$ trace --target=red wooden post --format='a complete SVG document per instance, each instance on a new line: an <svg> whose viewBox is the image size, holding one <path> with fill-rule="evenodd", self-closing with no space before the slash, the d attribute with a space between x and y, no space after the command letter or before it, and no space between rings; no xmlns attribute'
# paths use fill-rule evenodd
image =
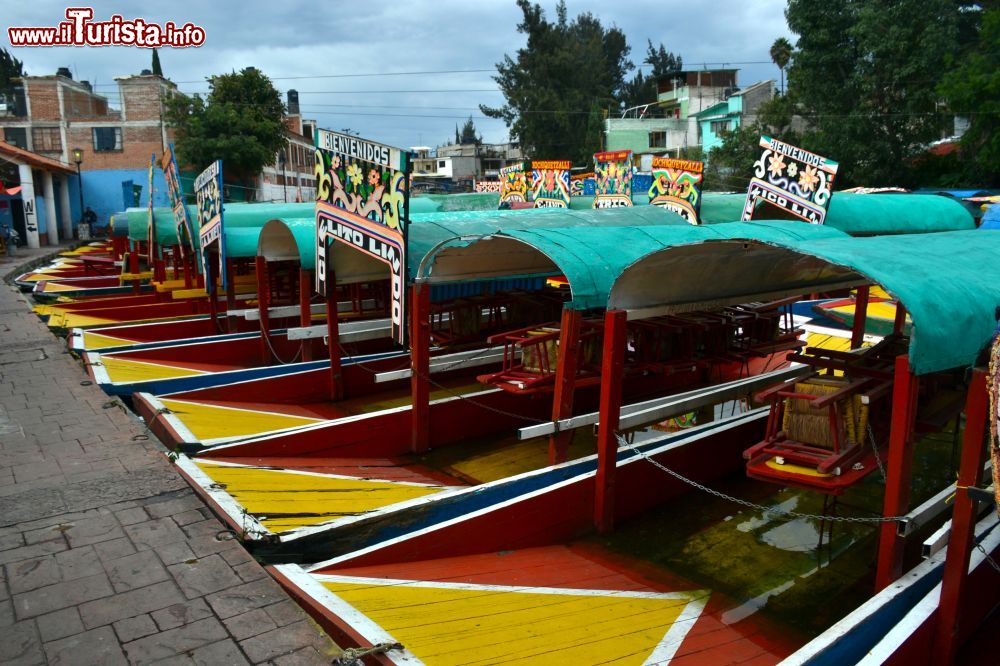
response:
<svg viewBox="0 0 1000 666"><path fill-rule="evenodd" d="M412 415L412 434L411 447L413 452L427 451L430 446L430 418L429 409L430 395L429 372L430 328L430 286L418 283L413 285L411 303L412 310L410 326Z"/></svg>
<svg viewBox="0 0 1000 666"><path fill-rule="evenodd" d="M339 327L338 300L335 274L328 264L327 271L327 293L325 297L326 309L327 337L328 353L331 365L330 382L330 397L334 402L344 399L344 388L342 378L342 369L341 352L339 340Z"/></svg>
<svg viewBox="0 0 1000 666"><path fill-rule="evenodd" d="M266 257L257 256L255 259L259 320L261 337L260 335L261 358L264 363L269 363L271 359L271 353L269 349L269 326L270 284Z"/></svg>
<svg viewBox="0 0 1000 666"><path fill-rule="evenodd" d="M226 307L227 313L236 309L235 270L235 260L227 258L225 266L226 276ZM236 321L232 316L227 316L227 332L234 332L237 327Z"/></svg>
<svg viewBox="0 0 1000 666"><path fill-rule="evenodd" d="M967 581L967 575L974 536L976 517L976 503L964 489L976 485L983 469L986 450L984 443L985 428L988 409L988 396L985 371L981 368L974 370L967 395L965 411L966 419L960 466L944 569L937 615L938 620L932 654L931 663L948 664L954 663L958 645L961 602Z"/></svg>
<svg viewBox="0 0 1000 666"><path fill-rule="evenodd" d="M614 488L618 445L617 436L622 400L622 377L625 347L626 312L622 310L608 310L605 315L604 337L601 380L599 425L597 442L598 454L598 466L596 474L594 525L600 533L610 532L614 525Z"/></svg>
<svg viewBox="0 0 1000 666"><path fill-rule="evenodd" d="M883 516L900 516L909 509L911 479L913 434L919 379L911 372L907 354L896 357L892 402L892 417L886 475L886 487L883 508ZM876 591L880 591L899 578L902 572L902 562L905 540L897 535L897 525L893 522L881 523L876 576Z"/></svg>
<svg viewBox="0 0 1000 666"><path fill-rule="evenodd" d="M141 293L141 281L138 277L139 271L139 260L138 243L136 243L130 251L129 256L129 272L136 276L132 281L133 293L137 295Z"/></svg>
<svg viewBox="0 0 1000 666"><path fill-rule="evenodd" d="M558 356L552 410L552 420L557 422L561 419L572 416L580 344L580 333L582 314L579 310L564 308L562 312ZM549 464L552 465L566 461L573 431L552 433L549 444Z"/></svg>
<svg viewBox="0 0 1000 666"><path fill-rule="evenodd" d="M210 317L212 326L211 327L213 334L219 332L218 319L218 303L216 285L217 263L214 261L209 261L208 272L209 270L208 281L209 286L208 297Z"/></svg>
<svg viewBox="0 0 1000 666"><path fill-rule="evenodd" d="M868 285L864 285L857 288L855 303L855 309L851 341L851 349L859 349L862 345L866 326L867 312L869 301L869 295L870 289Z"/></svg>
<svg viewBox="0 0 1000 666"><path fill-rule="evenodd" d="M166 281L166 265L165 260L158 258L153 260L153 280L161 283Z"/></svg>
<svg viewBox="0 0 1000 666"><path fill-rule="evenodd" d="M194 285L194 281L192 277L192 265L195 260L193 250L183 257L183 263L182 265L185 289L191 289Z"/></svg>
<svg viewBox="0 0 1000 666"><path fill-rule="evenodd" d="M173 279L178 280L180 277L180 270L179 263L181 259L180 247L178 244L174 244L171 249L171 260L173 275Z"/></svg>
<svg viewBox="0 0 1000 666"><path fill-rule="evenodd" d="M893 333L899 335L903 333L905 327L907 312L905 308L901 302L897 301L895 318L894 322Z"/></svg>
<svg viewBox="0 0 1000 666"><path fill-rule="evenodd" d="M310 302L313 289L313 272L309 270L300 267L299 274L299 294L300 316L300 326L307 327L311 325L311 311ZM312 348L311 341L305 339L301 341L302 347L302 361L312 361Z"/></svg>

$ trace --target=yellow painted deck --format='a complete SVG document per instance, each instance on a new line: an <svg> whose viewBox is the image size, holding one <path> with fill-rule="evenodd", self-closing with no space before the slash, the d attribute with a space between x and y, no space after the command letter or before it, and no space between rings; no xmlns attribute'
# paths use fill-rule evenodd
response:
<svg viewBox="0 0 1000 666"><path fill-rule="evenodd" d="M896 307L894 303L883 301L878 302L870 302L868 306L867 317L875 319L880 319L888 321L894 321L896 314ZM831 308L831 310L837 312L854 317L855 306L852 304ZM906 322L910 322L909 315Z"/></svg>
<svg viewBox="0 0 1000 666"><path fill-rule="evenodd" d="M707 594L702 591L679 593L635 593L616 591L463 584L385 579L363 579L352 583L350 577L323 577L320 584L382 627L425 664L465 666L472 664L644 664L653 655L689 605L702 605Z"/></svg>
<svg viewBox="0 0 1000 666"><path fill-rule="evenodd" d="M65 329L78 328L91 328L99 326L118 324L135 324L184 319L199 315L188 314L165 317L131 320L124 322L120 320L92 316L70 312L66 313L52 314L47 323L50 328L61 328Z"/></svg>
<svg viewBox="0 0 1000 666"><path fill-rule="evenodd" d="M208 374L204 371L120 358L102 356L100 362L111 382L133 382L150 380L193 376Z"/></svg>
<svg viewBox="0 0 1000 666"><path fill-rule="evenodd" d="M84 349L89 350L98 350L110 347L139 344L134 341L107 335L88 332L84 332L83 337Z"/></svg>
<svg viewBox="0 0 1000 666"><path fill-rule="evenodd" d="M161 399L162 404L172 412L199 440L208 441L233 437L249 437L257 434L317 423L324 419L310 418L257 410L242 409L194 402Z"/></svg>
<svg viewBox="0 0 1000 666"><path fill-rule="evenodd" d="M224 465L195 460L198 467L216 483L224 485L227 492L248 512L272 532L280 532L329 521L340 517L358 515L386 506L441 492L447 487L387 481L377 481L340 476L231 465Z"/></svg>
<svg viewBox="0 0 1000 666"><path fill-rule="evenodd" d="M439 448L420 458L423 462L434 468L465 478L474 483L484 483L506 478L548 466L548 455L549 443L547 437L519 440L514 436L491 439L476 443L469 443ZM576 459L596 452L595 440L582 431L574 434L568 455L569 459Z"/></svg>

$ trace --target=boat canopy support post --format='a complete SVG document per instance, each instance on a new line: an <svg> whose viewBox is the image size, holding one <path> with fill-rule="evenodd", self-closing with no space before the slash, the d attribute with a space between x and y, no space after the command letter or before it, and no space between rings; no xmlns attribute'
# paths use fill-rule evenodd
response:
<svg viewBox="0 0 1000 666"><path fill-rule="evenodd" d="M182 258L182 271L185 289L192 289L194 285L192 274L192 266L194 259L194 251L190 249Z"/></svg>
<svg viewBox="0 0 1000 666"><path fill-rule="evenodd" d="M866 323L870 289L867 284L856 289L855 309L851 340L851 349L859 349L862 345L866 328Z"/></svg>
<svg viewBox="0 0 1000 666"><path fill-rule="evenodd" d="M219 331L218 324L217 274L219 270L216 262L210 260L208 263L208 270L209 274L207 277L209 287L208 290L208 298L209 310L213 334Z"/></svg>
<svg viewBox="0 0 1000 666"><path fill-rule="evenodd" d="M897 516L905 514L909 509L913 451L913 436L919 380L910 368L908 355L900 355L895 360L892 406L892 416L887 464L885 494L883 506L883 516ZM905 538L898 535L895 522L881 523L876 574L876 591L880 591L901 577Z"/></svg>
<svg viewBox="0 0 1000 666"><path fill-rule="evenodd" d="M299 286L300 326L307 327L311 325L311 306L310 302L312 293L313 271L299 267ZM310 341L302 340L302 361L312 361L312 347Z"/></svg>
<svg viewBox="0 0 1000 666"><path fill-rule="evenodd" d="M897 301L895 318L894 322L893 331L894 335L900 335L903 333L907 316L907 312L904 305L901 302Z"/></svg>
<svg viewBox="0 0 1000 666"><path fill-rule="evenodd" d="M954 663L961 636L959 623L963 597L967 587L969 563L974 539L977 504L967 491L978 484L985 460L986 451L984 439L988 407L986 372L981 368L977 368L973 372L967 395L965 408L966 424L963 438L961 459L953 510L951 528L944 567L937 617L937 624L933 648L932 663L948 664Z"/></svg>
<svg viewBox="0 0 1000 666"><path fill-rule="evenodd" d="M271 359L269 348L269 332L270 326L269 317L270 295L270 284L266 257L256 256L255 261L260 332L261 360L267 364Z"/></svg>
<svg viewBox="0 0 1000 666"><path fill-rule="evenodd" d="M600 416L597 445L598 451L598 465L596 475L594 525L599 533L608 533L614 529L614 490L618 443L617 438L622 400L622 381L626 335L627 313L623 310L610 310L605 313L604 339L602 361L602 377L600 397Z"/></svg>
<svg viewBox="0 0 1000 666"><path fill-rule="evenodd" d="M180 247L177 243L171 246L171 257L172 279L177 280L180 278L180 267L179 263L181 258Z"/></svg>
<svg viewBox="0 0 1000 666"><path fill-rule="evenodd" d="M138 277L139 271L139 261L138 242L135 242L132 247L129 253L129 272L135 277L132 281L133 294L138 295L141 293L141 281Z"/></svg>
<svg viewBox="0 0 1000 666"><path fill-rule="evenodd" d="M339 337L338 302L335 273L328 264L326 294L325 298L326 308L327 344L330 361L330 400L339 401L344 398L344 390L342 374L340 339Z"/></svg>
<svg viewBox="0 0 1000 666"><path fill-rule="evenodd" d="M416 283L412 286L410 334L411 362L412 424L412 435L411 448L414 453L428 451L430 444L430 390L429 386L430 314L430 285Z"/></svg>
<svg viewBox="0 0 1000 666"><path fill-rule="evenodd" d="M564 308L562 312L558 354L552 410L552 419L554 423L572 416L580 345L580 334L582 314L579 310ZM549 464L552 465L567 461L569 446L573 436L573 430L558 431L550 435L549 450Z"/></svg>
<svg viewBox="0 0 1000 666"><path fill-rule="evenodd" d="M226 276L226 308L228 313L236 309L235 274L236 276L235 264L235 260L227 257L225 266ZM232 317L227 318L228 332L236 332L237 327L236 322Z"/></svg>

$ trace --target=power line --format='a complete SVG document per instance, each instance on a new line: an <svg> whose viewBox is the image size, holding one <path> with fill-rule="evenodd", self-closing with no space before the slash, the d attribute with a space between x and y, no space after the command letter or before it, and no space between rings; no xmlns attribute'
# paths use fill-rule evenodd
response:
<svg viewBox="0 0 1000 666"><path fill-rule="evenodd" d="M285 80L305 80L351 78L367 78L424 75L433 75L479 73L497 73L496 67L485 68L442 70L435 70L392 72L380 72L286 76L267 77L272 81ZM747 65L759 65L774 64L772 60L763 61L729 61L690 63L685 65L685 71L691 68L697 68L706 69L710 66ZM182 81L172 81L172 83L178 84L209 83L209 77L205 79ZM642 63L635 66L635 70L652 69L652 65ZM117 84L101 84L94 87L117 87Z"/></svg>

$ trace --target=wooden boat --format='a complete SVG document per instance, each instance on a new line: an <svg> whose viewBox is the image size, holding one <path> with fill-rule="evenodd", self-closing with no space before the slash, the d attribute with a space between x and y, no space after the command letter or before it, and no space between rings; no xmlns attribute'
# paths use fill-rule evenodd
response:
<svg viewBox="0 0 1000 666"><path fill-rule="evenodd" d="M697 273L673 287L663 278L650 293L636 290L659 270L678 279L682 267L706 262L711 246L736 274L757 274L764 263L772 270L751 287L767 294L879 280L912 309L915 335L894 360L885 488L864 481L853 488L874 488L882 515L906 517L836 527L851 536L817 564L815 546L791 544L806 556L793 569L770 573L791 560L773 546L736 547L731 535L755 535L777 545L791 525L810 524L812 537L823 532L817 492L777 490L773 501L753 481L737 484L760 504L781 512L794 497L800 514L775 516L753 506L738 508L703 494L682 479L729 491L728 475L741 467L741 449L765 437L769 410L764 408L635 444L617 436L638 424L619 412L620 383L604 381L596 460L580 459L464 491L424 483L420 495L397 501L393 511L373 511L343 523L336 539L301 541L297 553L309 566L282 563L272 569L282 583L345 643L375 650L377 663L464 663L470 658L535 661L550 654L584 664L616 657L698 664L710 658L810 664L858 662L870 654L887 663L943 663L996 601L1000 580L973 543L995 558L1000 546L996 515L976 522L974 492L959 491L953 510L940 473L914 491L912 473L927 475L929 468L909 468L912 422L934 402L899 400L899 395L917 396L916 383L936 386L957 367L973 363L991 335L993 314L980 305L1000 299L994 286L970 296L954 253L990 256L999 248L973 246L964 232L939 238L709 241L654 253L624 272L611 289L607 327L618 330L602 361L606 381L625 354L625 320L689 306L691 293L708 302L749 296L745 281L706 282ZM959 486L975 486L982 472L986 402L984 373L977 371L965 398L966 426ZM936 550L914 568L904 562L903 546L932 532L946 511L954 513L947 551ZM931 293L912 281L910 264L951 275L954 289ZM960 303L975 318L931 325L942 303ZM734 593L748 577L777 584L749 601ZM284 472L313 480L324 476L319 460L308 472L289 459ZM879 592L871 594L868 564L875 558ZM288 561L278 544L270 543L261 552ZM208 494L224 509L226 491L217 486ZM684 518L706 502L715 509L707 515ZM797 279L806 265L815 272L810 286ZM927 502L911 509L910 493ZM574 240L595 247L583 231ZM273 508L273 521L283 521L281 507ZM248 532L262 528L244 518ZM417 611L433 602L435 614Z"/></svg>
<svg viewBox="0 0 1000 666"><path fill-rule="evenodd" d="M868 314L866 320L867 331L875 335L887 335L893 330L897 314L896 300L883 292L872 294L869 299L868 308ZM832 300L815 306L817 313L824 317L834 320L848 327L853 327L856 295L849 298ZM908 318L905 323L906 331L912 325Z"/></svg>
<svg viewBox="0 0 1000 666"><path fill-rule="evenodd" d="M336 294L331 286L393 273L391 333L401 341L409 322L409 363L390 371L334 356L327 367L161 396L138 394L135 401L154 432L167 442L186 444L177 465L258 555L281 563L273 572L342 643L364 649L375 663L455 663L560 659L575 663L731 660L812 663L881 648L890 659L920 651L927 621L904 623L941 568L912 569L898 595L891 586L903 571L902 545L929 530L945 508L941 476L919 467L913 498L930 502L908 512L916 372L929 377L973 361L992 325L981 304L999 300L987 287L971 306L976 321L948 321L960 329L941 336L918 288L908 285L914 263L934 267L935 274L958 270L955 251L969 240L942 234L942 241L851 239L832 229L787 223L739 225L560 228L556 216L525 227L449 230L427 248L409 225L403 187L401 231L319 205L317 273L328 305ZM825 537L833 518L812 470L791 470L797 490L759 481L732 482L745 468L741 453L770 437L771 407L742 412L739 400L777 382L801 379L810 368L779 368L794 343L755 306L723 315L719 309L854 288L865 291L873 283L884 284L914 309L914 321L925 322L893 365L892 404L884 494L870 473L842 490L845 496L878 504L885 524L861 516ZM560 276L568 286L561 314L500 331L499 370L476 374L494 388L472 392L460 384L470 375L443 364L455 381L433 381L432 342L476 344L485 329L450 325L434 330L433 289L472 288L514 276ZM969 496L963 493L956 512L955 549L966 553L943 568L941 602L926 604L939 637L922 655L949 655L957 607L952 580L963 579L974 532ZM695 410L707 411L704 423L673 434L644 427ZM380 412L369 415L378 373L389 382L411 381ZM194 432L199 426L267 420L268 435L239 432ZM884 592L867 602L872 543L880 540L875 576ZM966 404L970 425L985 419L984 400L975 387ZM982 458L963 462L960 484L975 485ZM336 308L327 307L328 349L336 349ZM848 339L851 350L861 347L866 329L860 316ZM387 243L361 261L354 247L373 248L374 231ZM857 364L828 369L854 383ZM598 423L597 438L568 439ZM966 443L983 441L974 424L965 430ZM820 633L846 615L832 640ZM999 248L977 247L979 264ZM489 346L473 349L473 358L499 351ZM406 157L386 146L392 166ZM727 354L739 373L725 374ZM969 297L947 292L941 302ZM983 544L994 551L985 523ZM596 322L583 315L607 310ZM623 408L623 399L648 398ZM898 252L904 265L890 271ZM353 231L368 233L355 245ZM876 358L889 344L867 352Z"/></svg>

